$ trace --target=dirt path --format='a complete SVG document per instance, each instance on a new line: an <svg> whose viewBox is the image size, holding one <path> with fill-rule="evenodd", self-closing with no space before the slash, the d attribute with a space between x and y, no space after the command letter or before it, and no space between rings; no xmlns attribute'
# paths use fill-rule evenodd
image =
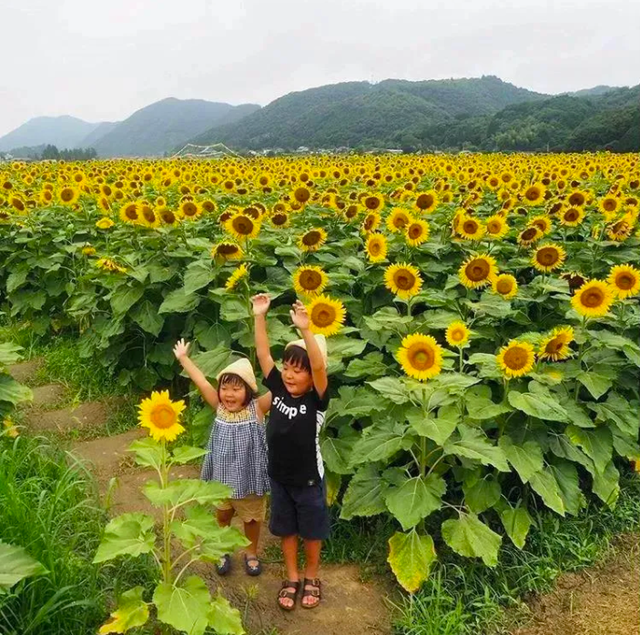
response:
<svg viewBox="0 0 640 635"><path fill-rule="evenodd" d="M323 585L323 605L315 610L298 609L290 613L282 611L276 606L276 597L283 575L282 562L264 560L263 574L258 577L249 577L244 573L241 553L233 554L233 569L225 578L218 577L212 565L199 565L197 571L207 582L213 593L219 589L241 611L247 632L251 635L386 635L391 633L390 614L385 601L389 591L378 581L362 582L358 566L324 565L321 570ZM35 434L48 433L65 436L72 455L89 467L96 477L103 502L111 515L136 511L159 515L139 490L145 481L155 476L154 472L135 465L127 448L136 439L146 435L139 427L118 435L73 442L68 441L76 434L86 438L93 429L101 429L118 403L108 400L83 403L70 407L62 407L66 397L64 388L58 384L34 386L34 401L22 411L22 422L27 432ZM32 385L43 360L34 360L13 366L10 370L13 376L20 381ZM199 478L199 467L194 465L175 467L172 474L175 478ZM262 549L279 541L265 529L261 538Z"/></svg>
<svg viewBox="0 0 640 635"><path fill-rule="evenodd" d="M631 534L622 537L617 541L613 557L599 567L590 568L578 573L563 574L560 578L554 592L536 599L529 605L532 613L530 624L513 631L512 635L637 635L640 631L640 534Z"/></svg>

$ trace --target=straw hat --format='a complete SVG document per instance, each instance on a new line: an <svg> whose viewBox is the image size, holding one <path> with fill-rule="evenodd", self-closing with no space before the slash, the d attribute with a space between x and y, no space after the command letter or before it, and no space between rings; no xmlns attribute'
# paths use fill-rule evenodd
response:
<svg viewBox="0 0 640 635"><path fill-rule="evenodd" d="M328 364L328 359L326 339L324 335L313 335L316 341L320 350L324 362L325 368ZM285 348L288 348L295 345L307 351L307 346L304 339L299 339L288 343Z"/></svg>
<svg viewBox="0 0 640 635"><path fill-rule="evenodd" d="M255 392L258 392L258 388L256 378L251 364L248 359L242 358L232 363L220 371L216 376L216 380L219 381L222 375L227 374L233 374L238 376L245 381L250 388Z"/></svg>

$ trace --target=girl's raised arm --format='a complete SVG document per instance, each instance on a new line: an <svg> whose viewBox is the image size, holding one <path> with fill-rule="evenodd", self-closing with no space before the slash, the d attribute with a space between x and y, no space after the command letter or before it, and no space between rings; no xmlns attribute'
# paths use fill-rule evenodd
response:
<svg viewBox="0 0 640 635"><path fill-rule="evenodd" d="M255 318L255 340L257 357L263 374L265 378L269 376L275 365L274 361L271 354L266 322L266 314L270 305L270 300L268 294L258 294L252 298L253 311Z"/></svg>
<svg viewBox="0 0 640 635"><path fill-rule="evenodd" d="M219 401L218 398L218 393L202 372L188 356L190 344L181 339L176 344L173 349L174 355L187 373L192 381L196 386L204 399L212 408L217 409Z"/></svg>

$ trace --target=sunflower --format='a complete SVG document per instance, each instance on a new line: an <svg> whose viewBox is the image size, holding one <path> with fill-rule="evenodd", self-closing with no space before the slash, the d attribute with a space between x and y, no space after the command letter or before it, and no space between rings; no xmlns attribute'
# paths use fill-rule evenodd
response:
<svg viewBox="0 0 640 635"><path fill-rule="evenodd" d="M336 334L340 329L344 322L346 314L344 306L341 301L332 299L325 295L321 295L311 300L312 301L306 306L310 321L310 328L313 333L329 336Z"/></svg>
<svg viewBox="0 0 640 635"><path fill-rule="evenodd" d="M442 371L442 349L433 337L418 333L414 333L405 337L402 341L401 345L396 354L397 359L406 375L415 379L422 381L435 377Z"/></svg>
<svg viewBox="0 0 640 635"><path fill-rule="evenodd" d="M540 215L535 217L529 222L529 226L536 227L541 231L543 235L547 235L551 231L552 227L552 222L550 218L546 215Z"/></svg>
<svg viewBox="0 0 640 635"><path fill-rule="evenodd" d="M191 200L187 200L180 203L179 210L182 217L187 220L194 220L198 218L203 212L203 208L196 202Z"/></svg>
<svg viewBox="0 0 640 635"><path fill-rule="evenodd" d="M244 255L241 247L235 243L229 242L221 242L211 248L211 257L219 261L224 262L231 260L240 260Z"/></svg>
<svg viewBox="0 0 640 635"><path fill-rule="evenodd" d="M426 221L419 219L414 219L407 227L405 231L405 236L407 243L411 246L418 246L428 240L430 233L430 229L429 225Z"/></svg>
<svg viewBox="0 0 640 635"><path fill-rule="evenodd" d="M393 233L404 231L407 226L413 221L413 217L407 210L395 207L397 208L393 208L386 221L387 228Z"/></svg>
<svg viewBox="0 0 640 635"><path fill-rule="evenodd" d="M486 231L486 228L480 220L465 214L457 220L457 233L463 238L467 240L480 240Z"/></svg>
<svg viewBox="0 0 640 635"><path fill-rule="evenodd" d="M307 203L311 197L311 192L308 188L304 186L299 186L301 187L296 188L293 193L293 197L298 203L303 204Z"/></svg>
<svg viewBox="0 0 640 635"><path fill-rule="evenodd" d="M592 280L584 283L571 298L571 303L573 307L581 316L588 317L600 317L606 315L615 298L614 291L607 282L599 280Z"/></svg>
<svg viewBox="0 0 640 635"><path fill-rule="evenodd" d="M474 289L483 287L490 283L497 273L495 259L487 254L483 254L478 256L472 256L460 267L459 272L460 281L465 287Z"/></svg>
<svg viewBox="0 0 640 635"><path fill-rule="evenodd" d="M239 281L248 275L248 269L245 263L236 268L228 279L225 284L225 290L230 291L234 289Z"/></svg>
<svg viewBox="0 0 640 635"><path fill-rule="evenodd" d="M518 290L518 285L515 277L509 274L498 274L492 281L492 291L503 298L503 299L508 300L515 296Z"/></svg>
<svg viewBox="0 0 640 635"><path fill-rule="evenodd" d="M134 224L140 222L140 207L138 203L134 202L129 202L121 207L119 214L121 220L126 223Z"/></svg>
<svg viewBox="0 0 640 635"><path fill-rule="evenodd" d="M103 217L95 223L95 226L100 229L107 229L111 228L115 224L113 220L107 217Z"/></svg>
<svg viewBox="0 0 640 635"><path fill-rule="evenodd" d="M559 214L559 221L561 225L565 226L574 227L580 225L583 221L586 215L584 209L581 207L577 207L573 206L565 209Z"/></svg>
<svg viewBox="0 0 640 635"><path fill-rule="evenodd" d="M249 216L241 213L237 213L227 220L224 225L226 231L237 239L253 239L258 235L260 228L260 224Z"/></svg>
<svg viewBox="0 0 640 635"><path fill-rule="evenodd" d="M404 263L390 265L386 268L384 276L386 288L395 294L399 298L403 300L407 300L419 293L422 286L422 279L418 269L412 265Z"/></svg>
<svg viewBox="0 0 640 635"><path fill-rule="evenodd" d="M160 225L161 221L154 210L149 204L145 203L146 204L141 204L140 209L141 223L150 228L154 228Z"/></svg>
<svg viewBox="0 0 640 635"><path fill-rule="evenodd" d="M388 248L386 237L380 233L370 233L367 237L365 248L369 262L374 263L380 262L386 259Z"/></svg>
<svg viewBox="0 0 640 635"><path fill-rule="evenodd" d="M566 258L566 252L561 246L550 243L537 248L531 260L532 264L538 271L545 272L550 272L562 266Z"/></svg>
<svg viewBox="0 0 640 635"><path fill-rule="evenodd" d="M586 192L580 191L573 191L567 196L567 201L570 206L576 207L580 207L584 206L587 200L588 196Z"/></svg>
<svg viewBox="0 0 640 635"><path fill-rule="evenodd" d="M546 189L542 183L534 183L526 188L522 194L522 199L525 204L531 206L536 206L541 204L544 202Z"/></svg>
<svg viewBox="0 0 640 635"><path fill-rule="evenodd" d="M543 340L540 345L538 351L538 355L539 359L544 360L556 361L563 360L569 357L572 353L569 345L574 339L574 331L572 327L567 326L565 327L557 327L547 336Z"/></svg>
<svg viewBox="0 0 640 635"><path fill-rule="evenodd" d="M327 274L319 266L300 266L293 274L293 283L295 291L300 295L313 296L321 294L325 288L329 280Z"/></svg>
<svg viewBox="0 0 640 635"><path fill-rule="evenodd" d="M543 234L538 227L530 226L521 232L517 239L519 244L526 247L531 245L539 240L543 237Z"/></svg>
<svg viewBox="0 0 640 635"><path fill-rule="evenodd" d="M535 360L535 355L533 346L526 342L520 342L516 340L511 340L508 345L502 347L497 356L497 361L504 375L509 379L522 376L528 374L533 368Z"/></svg>
<svg viewBox="0 0 640 635"><path fill-rule="evenodd" d="M298 240L298 245L302 251L312 252L318 250L325 242L327 238L327 232L321 228L313 228L304 233Z"/></svg>
<svg viewBox="0 0 640 635"><path fill-rule="evenodd" d="M629 238L633 230L633 223L629 217L624 217L606 228L606 233L610 240L618 242L621 242Z"/></svg>
<svg viewBox="0 0 640 635"><path fill-rule="evenodd" d="M640 271L631 265L627 264L614 266L611 270L607 280L617 297L623 299L636 295L640 292Z"/></svg>
<svg viewBox="0 0 640 635"><path fill-rule="evenodd" d="M149 429L150 436L156 441L174 441L185 429L179 422L181 414L185 408L185 404L182 400L173 402L170 398L168 391L153 391L150 398L142 400L139 406L139 421L141 426Z"/></svg>
<svg viewBox="0 0 640 635"><path fill-rule="evenodd" d="M53 202L54 195L52 191L48 189L44 189L40 194L40 201L42 205L48 205Z"/></svg>
<svg viewBox="0 0 640 635"><path fill-rule="evenodd" d="M278 211L272 213L269 218L271 225L277 229L281 229L289 226L290 222L290 218L286 211Z"/></svg>
<svg viewBox="0 0 640 635"><path fill-rule="evenodd" d="M604 196L598 203L598 207L602 214L608 219L613 218L620 207L621 203L620 199L614 196Z"/></svg>
<svg viewBox="0 0 640 635"><path fill-rule="evenodd" d="M113 260L109 258L101 258L96 261L95 264L96 267L105 271L117 273L126 273L126 268L119 265Z"/></svg>
<svg viewBox="0 0 640 635"><path fill-rule="evenodd" d="M360 214L361 210L361 206L355 203L350 203L352 204L345 205L344 209L342 210L342 214L347 221L351 221L355 219Z"/></svg>
<svg viewBox="0 0 640 635"><path fill-rule="evenodd" d="M379 193L371 194L362 197L360 201L364 208L371 212L379 212L383 208L385 204L385 200L383 195Z"/></svg>
<svg viewBox="0 0 640 635"><path fill-rule="evenodd" d="M80 190L70 185L67 185L60 189L58 194L58 198L61 204L70 206L75 204L78 200L80 195Z"/></svg>
<svg viewBox="0 0 640 635"><path fill-rule="evenodd" d="M373 232L377 229L380 224L381 220L380 214L377 212L369 212L365 217L362 223L362 231L366 233Z"/></svg>
<svg viewBox="0 0 640 635"><path fill-rule="evenodd" d="M508 233L509 227L505 218L498 213L487 218L485 226L486 228L486 237L493 239L501 239Z"/></svg>
<svg viewBox="0 0 640 635"><path fill-rule="evenodd" d="M445 336L448 344L453 347L463 348L468 343L471 333L471 332L464 322L460 321L455 321L447 327Z"/></svg>
<svg viewBox="0 0 640 635"><path fill-rule="evenodd" d="M434 211L438 203L438 198L436 192L433 190L427 190L429 191L418 193L414 202L414 207L418 212L425 213L430 213Z"/></svg>

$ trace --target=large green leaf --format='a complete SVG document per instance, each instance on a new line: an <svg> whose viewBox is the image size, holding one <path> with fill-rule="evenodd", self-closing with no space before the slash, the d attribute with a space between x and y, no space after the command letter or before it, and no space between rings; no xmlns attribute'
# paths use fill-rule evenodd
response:
<svg viewBox="0 0 640 635"><path fill-rule="evenodd" d="M613 440L611 432L606 426L600 426L592 430L571 425L566 428L565 432L572 443L579 447L593 460L595 467L598 472L602 473L611 459L613 450Z"/></svg>
<svg viewBox="0 0 640 635"><path fill-rule="evenodd" d="M375 465L369 464L360 468L351 479L343 498L340 517L345 520L350 520L356 516L371 516L382 513L387 510L384 498L389 485L384 481Z"/></svg>
<svg viewBox="0 0 640 635"><path fill-rule="evenodd" d="M351 360L344 374L347 377L357 379L365 377L380 377L388 372L388 367L384 360L382 353L376 352L371 352L362 358L358 358Z"/></svg>
<svg viewBox="0 0 640 635"><path fill-rule="evenodd" d="M504 403L496 403L490 398L469 391L465 395L465 399L468 415L471 419L480 420L494 419L500 415L513 410L510 406Z"/></svg>
<svg viewBox="0 0 640 635"><path fill-rule="evenodd" d="M181 542L185 548L189 549L198 544L202 545L201 552L210 559L220 558L226 553L232 552L239 548L249 544L247 538L234 527L221 527L216 521L210 509L200 505L196 505L186 509L184 519L174 520L171 524L171 531Z"/></svg>
<svg viewBox="0 0 640 635"><path fill-rule="evenodd" d="M14 405L24 401L30 400L33 398L33 394L30 388L21 384L8 375L0 373L0 402L8 402Z"/></svg>
<svg viewBox="0 0 640 635"><path fill-rule="evenodd" d="M146 437L135 441L129 446L128 451L134 452L135 456L135 460L138 465L149 467L159 470L163 464L164 458L166 451L164 446L150 437Z"/></svg>
<svg viewBox="0 0 640 635"><path fill-rule="evenodd" d="M395 576L402 587L410 593L416 593L427 578L432 564L437 558L432 537L428 534L420 535L414 529L408 533L396 532L389 540L389 550L388 561Z"/></svg>
<svg viewBox="0 0 640 635"><path fill-rule="evenodd" d="M157 481L148 481L143 487L143 492L153 505L159 507L168 503L172 508L192 503L217 505L231 496L232 492L231 488L217 481L204 481L196 479L178 479L169 482L166 488L162 488Z"/></svg>
<svg viewBox="0 0 640 635"><path fill-rule="evenodd" d="M3 592L8 590L21 580L27 577L46 573L45 567L28 554L23 547L4 543L0 540L0 597Z"/></svg>
<svg viewBox="0 0 640 635"><path fill-rule="evenodd" d="M210 284L215 279L215 271L211 265L211 261L198 260L191 263L187 268L184 275L184 290L186 294L190 294Z"/></svg>
<svg viewBox="0 0 640 635"><path fill-rule="evenodd" d="M122 315L128 312L131 307L143 296L145 288L142 284L136 283L131 285L126 284L118 287L112 294L110 300L111 306L115 315Z"/></svg>
<svg viewBox="0 0 640 635"><path fill-rule="evenodd" d="M557 482L559 487L559 492L566 510L571 515L578 515L585 502L584 496L580 488L578 472L574 463L570 461L561 459L556 459L549 467Z"/></svg>
<svg viewBox="0 0 640 635"><path fill-rule="evenodd" d="M112 519L106 527L103 537L93 560L94 564L106 561L121 555L130 555L135 557L153 551L155 540L155 535L153 531L154 521L152 517L141 513L127 513Z"/></svg>
<svg viewBox="0 0 640 635"><path fill-rule="evenodd" d="M612 387L613 383L609 377L599 374L593 371L581 371L575 378L587 389L594 399L598 399L602 396Z"/></svg>
<svg viewBox="0 0 640 635"><path fill-rule="evenodd" d="M21 359L21 355L22 347L16 344L9 342L0 343L0 367L4 366L8 366L15 363Z"/></svg>
<svg viewBox="0 0 640 635"><path fill-rule="evenodd" d="M369 390L361 387L357 388L349 386L341 386L339 389L339 395L337 399L332 399L328 414L329 417L338 416L352 417L356 418L366 416L385 409L385 404L380 401L379 397Z"/></svg>
<svg viewBox="0 0 640 635"><path fill-rule="evenodd" d="M494 478L487 476L488 477L474 479L463 484L463 490L465 498L465 502L469 509L476 514L479 514L494 506L501 499L501 490L499 482Z"/></svg>
<svg viewBox="0 0 640 635"><path fill-rule="evenodd" d="M192 358L194 362L203 373L208 377L213 378L224 368L234 360L233 354L225 345L221 345L212 350L196 354ZM186 372L181 373L186 375Z"/></svg>
<svg viewBox="0 0 640 635"><path fill-rule="evenodd" d="M506 472L510 471L505 455L502 449L492 444L482 430L461 424L458 428L458 434L453 436L444 444L443 449L445 454L459 456L478 461L484 465L491 465L495 467L500 471Z"/></svg>
<svg viewBox="0 0 640 635"><path fill-rule="evenodd" d="M509 508L503 510L500 514L500 518L507 534L515 546L519 549L523 549L532 521L531 517L525 507Z"/></svg>
<svg viewBox="0 0 640 635"><path fill-rule="evenodd" d="M329 356L339 357L343 359L358 356L366 349L367 341L339 335L328 339L327 346Z"/></svg>
<svg viewBox="0 0 640 635"><path fill-rule="evenodd" d="M517 444L507 435L502 435L499 441L499 446L503 451L507 459L517 472L523 483L527 483L533 474L539 471L543 468L543 454L540 445L534 441L527 441L522 444Z"/></svg>
<svg viewBox="0 0 640 635"><path fill-rule="evenodd" d="M565 506L561 494L560 488L554 475L547 467L535 474L529 479L529 483L532 488L542 499L546 506L555 511L563 517L565 514Z"/></svg>
<svg viewBox="0 0 640 635"><path fill-rule="evenodd" d="M351 460L351 465L358 465L362 463L383 460L387 459L392 456L403 447L403 440L404 428L402 424L393 424L393 422L387 420L373 425L365 429L360 437L354 445Z"/></svg>
<svg viewBox="0 0 640 635"><path fill-rule="evenodd" d="M172 453L172 463L185 464L195 460L207 454L208 450L201 448L189 446L186 445L175 448Z"/></svg>
<svg viewBox="0 0 640 635"><path fill-rule="evenodd" d="M406 412L406 417L413 430L419 435L429 438L439 445L443 445L451 435L462 418L456 408L442 407L436 416L425 413L423 408L414 406Z"/></svg>
<svg viewBox="0 0 640 635"><path fill-rule="evenodd" d="M197 307L201 300L200 296L194 293L186 293L183 287L170 292L165 296L164 300L158 309L158 314L171 313L184 313L192 311Z"/></svg>
<svg viewBox="0 0 640 635"><path fill-rule="evenodd" d="M203 580L197 576L190 576L178 585L161 582L154 591L153 601L157 609L157 616L160 621L190 635L203 635L209 624L209 616L211 609L211 597L208 589Z"/></svg>
<svg viewBox="0 0 640 635"><path fill-rule="evenodd" d="M513 407L526 413L527 415L548 421L568 422L568 415L566 411L554 396L541 393L520 393L512 390L508 395L508 401Z"/></svg>
<svg viewBox="0 0 640 635"><path fill-rule="evenodd" d="M619 473L612 460L608 463L603 472L594 472L593 477L592 490L603 502L612 508L616 503L620 492L619 477Z"/></svg>
<svg viewBox="0 0 640 635"><path fill-rule="evenodd" d="M639 405L637 401L631 401L624 398L616 392L610 392L605 402L596 404L589 404L589 408L595 412L599 420L612 424L618 428L622 433L628 435L633 438L637 438L640 427L640 417L638 417L638 411Z"/></svg>
<svg viewBox="0 0 640 635"><path fill-rule="evenodd" d="M154 306L150 300L145 300L134 307L129 316L145 331L157 337L160 333L164 324L164 317L158 313L158 307Z"/></svg>
<svg viewBox="0 0 640 635"><path fill-rule="evenodd" d="M500 535L491 530L488 526L481 522L475 514L463 514L457 519L450 519L443 522L441 528L442 535L446 543L458 554L467 557L480 557L487 566L496 566L498 559L498 553L502 539Z"/></svg>
<svg viewBox="0 0 640 635"><path fill-rule="evenodd" d="M224 321L233 323L243 320L249 319L251 316L250 310L248 304L236 297L229 296L223 298L220 309L221 317Z"/></svg>
<svg viewBox="0 0 640 635"><path fill-rule="evenodd" d="M240 612L229 604L228 600L219 594L212 599L208 616L208 623L209 627L213 628L217 635L243 635L245 631L242 625L242 620Z"/></svg>
<svg viewBox="0 0 640 635"><path fill-rule="evenodd" d="M408 402L411 397L411 392L406 383L401 379L393 377L383 377L367 383L384 396L396 404L403 404Z"/></svg>
<svg viewBox="0 0 640 635"><path fill-rule="evenodd" d="M350 461L354 445L358 438L358 434L353 434L343 437L324 437L321 442L321 452L325 463L331 472L338 474L350 474L354 471L350 466Z"/></svg>
<svg viewBox="0 0 640 635"><path fill-rule="evenodd" d="M143 599L144 588L141 586L137 586L123 593L119 600L117 609L111 613L110 620L99 629L98 635L105 635L111 633L124 633L133 628L142 626L148 621L149 615L148 605Z"/></svg>
<svg viewBox="0 0 640 635"><path fill-rule="evenodd" d="M401 486L390 488L385 495L385 499L388 509L400 523L405 531L412 528L429 515L441 507L441 498L446 491L446 484L443 478L435 474L431 474L425 477L421 476L405 479Z"/></svg>

